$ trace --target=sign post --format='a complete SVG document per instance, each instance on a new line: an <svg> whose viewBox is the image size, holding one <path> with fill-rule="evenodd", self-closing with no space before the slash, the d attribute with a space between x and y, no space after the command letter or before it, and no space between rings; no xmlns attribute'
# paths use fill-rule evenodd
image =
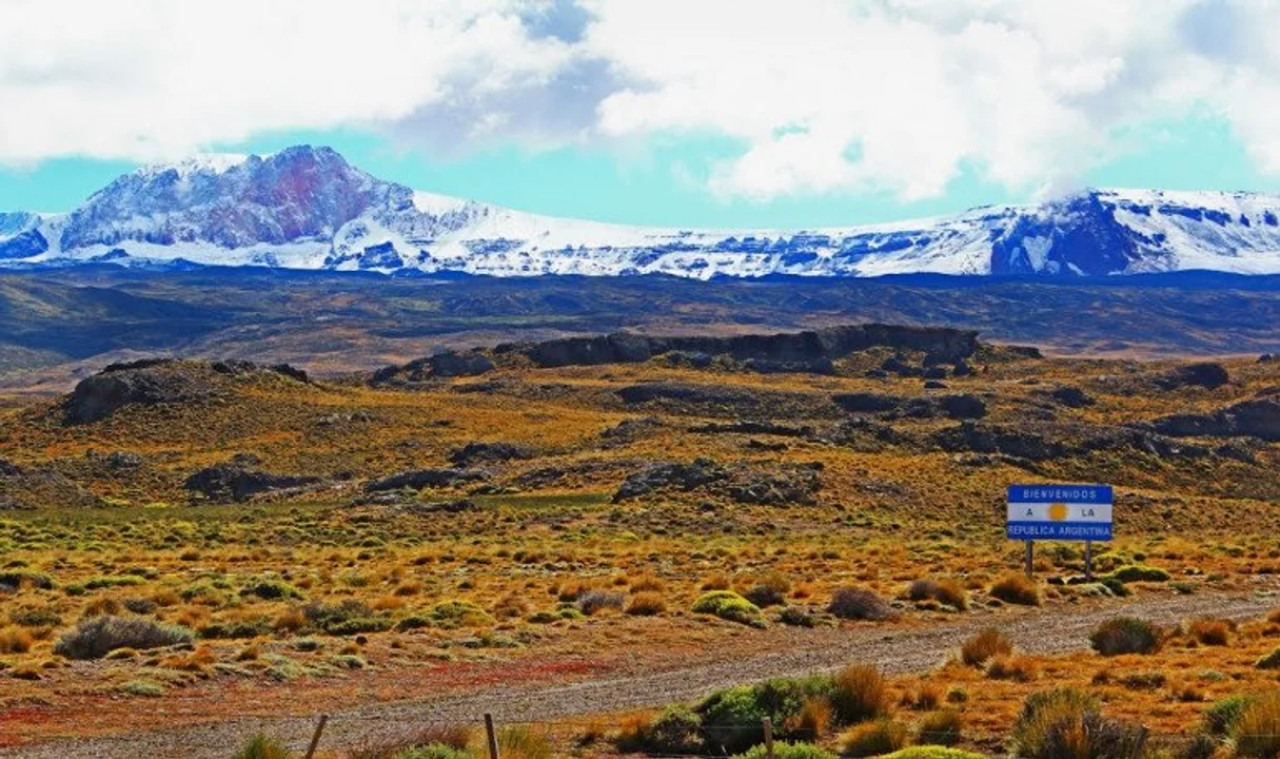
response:
<svg viewBox="0 0 1280 759"><path fill-rule="evenodd" d="M1012 485L1008 487L1006 533L1010 540L1022 540L1026 542L1026 573L1031 576L1033 568L1035 540L1085 541L1085 577L1092 580L1092 542L1096 540L1108 541L1112 539L1114 494L1110 485L1041 484L1037 485Z"/></svg>

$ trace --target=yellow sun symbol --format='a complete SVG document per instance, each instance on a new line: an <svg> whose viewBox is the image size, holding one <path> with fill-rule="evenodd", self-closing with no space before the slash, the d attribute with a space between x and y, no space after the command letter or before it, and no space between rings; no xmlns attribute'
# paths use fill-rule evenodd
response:
<svg viewBox="0 0 1280 759"><path fill-rule="evenodd" d="M1062 521L1068 518L1069 512L1067 505L1062 503L1054 503L1050 505L1048 512L1049 518L1053 521Z"/></svg>

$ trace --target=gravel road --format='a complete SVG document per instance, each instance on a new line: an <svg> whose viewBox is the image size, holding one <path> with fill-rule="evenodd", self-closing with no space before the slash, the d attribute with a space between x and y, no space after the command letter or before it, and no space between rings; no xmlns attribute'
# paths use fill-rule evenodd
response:
<svg viewBox="0 0 1280 759"><path fill-rule="evenodd" d="M852 662L875 663L887 673L922 671L937 665L973 633L994 620L970 618L924 629L877 630L865 629L820 637L820 643L724 662L577 683L511 687L496 686L464 696L376 705L333 714L321 746L335 749L377 739L400 724L477 723L487 711L500 722L543 721L653 706L694 698L721 687L777 677L829 672ZM1261 616L1280 604L1280 598L1270 591L1265 593L1144 598L1083 608L1064 607L1000 617L998 623L1022 650L1036 654L1058 654L1086 648L1089 630L1101 621L1119 613L1137 615L1165 625L1205 615L1241 620ZM77 740L63 740L0 752L0 756L39 759L136 759L141 756L189 759L226 759L247 736L263 731L304 749L315 720L286 717L277 719L242 719L190 728Z"/></svg>

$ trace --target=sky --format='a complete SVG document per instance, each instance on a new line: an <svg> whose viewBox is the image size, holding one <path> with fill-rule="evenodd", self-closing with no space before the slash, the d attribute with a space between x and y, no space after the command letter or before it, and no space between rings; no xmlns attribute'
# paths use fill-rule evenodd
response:
<svg viewBox="0 0 1280 759"><path fill-rule="evenodd" d="M268 152L299 143L331 146L372 174L422 189L557 215L666 226L823 226L865 223L954 212L984 204L1032 202L1093 186L1280 192L1280 44L1280 0L542 0L364 0L359 4L318 0L111 0L3 0L0 11L0 210L66 211L123 171L200 152Z"/></svg>

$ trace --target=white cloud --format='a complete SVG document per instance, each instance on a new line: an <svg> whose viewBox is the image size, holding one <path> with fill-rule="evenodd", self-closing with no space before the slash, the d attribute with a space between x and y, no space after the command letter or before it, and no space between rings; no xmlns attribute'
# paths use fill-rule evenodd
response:
<svg viewBox="0 0 1280 759"><path fill-rule="evenodd" d="M939 195L966 165L1011 188L1064 187L1089 166L1124 148L1115 133L1196 110L1226 118L1262 169L1280 174L1280 85L1280 0L788 0L367 0L359 5L313 0L227 0L219 3L154 0L5 0L0 12L0 162L18 163L71 154L140 159L168 157L274 130L362 126L441 152L512 141L536 149L573 142L687 133L724 135L746 146L740 156L713 165L708 186L717 193L765 199L788 194L886 189L908 199Z"/></svg>

